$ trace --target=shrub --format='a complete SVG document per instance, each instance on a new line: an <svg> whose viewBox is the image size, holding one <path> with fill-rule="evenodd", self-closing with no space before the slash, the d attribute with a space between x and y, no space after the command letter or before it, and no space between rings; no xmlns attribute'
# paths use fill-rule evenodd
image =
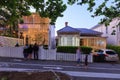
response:
<svg viewBox="0 0 120 80"><path fill-rule="evenodd" d="M120 46L111 45L107 45L106 47L107 49L111 49L117 52L120 58Z"/></svg>
<svg viewBox="0 0 120 80"><path fill-rule="evenodd" d="M71 53L75 54L76 52L76 48L77 50L78 46L58 46L57 48L57 52L67 53ZM83 54L89 54L92 50L92 48L91 47L81 46L80 45L81 51L82 49Z"/></svg>
<svg viewBox="0 0 120 80"><path fill-rule="evenodd" d="M75 46L58 46L57 48L57 52L70 53L76 53L76 51L77 47Z"/></svg>
<svg viewBox="0 0 120 80"><path fill-rule="evenodd" d="M82 46L80 47L82 52L84 53L82 54L90 54L92 50L92 48L90 47L84 46Z"/></svg>

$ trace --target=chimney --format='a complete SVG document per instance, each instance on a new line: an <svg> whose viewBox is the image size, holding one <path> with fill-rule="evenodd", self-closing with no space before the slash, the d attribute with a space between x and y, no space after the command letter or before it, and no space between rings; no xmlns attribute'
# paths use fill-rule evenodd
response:
<svg viewBox="0 0 120 80"><path fill-rule="evenodd" d="M65 27L68 26L68 22L65 22Z"/></svg>

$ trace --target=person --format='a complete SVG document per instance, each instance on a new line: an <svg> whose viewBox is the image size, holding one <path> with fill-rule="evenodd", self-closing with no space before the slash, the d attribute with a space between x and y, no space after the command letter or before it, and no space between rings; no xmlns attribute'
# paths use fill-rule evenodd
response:
<svg viewBox="0 0 120 80"><path fill-rule="evenodd" d="M33 47L34 57L35 60L38 60L38 55L39 47L36 42Z"/></svg>
<svg viewBox="0 0 120 80"><path fill-rule="evenodd" d="M20 44L16 43L15 47L19 47L19 45Z"/></svg>
<svg viewBox="0 0 120 80"><path fill-rule="evenodd" d="M76 54L77 66L80 66L80 62L81 54L81 50L79 46L76 51Z"/></svg>
<svg viewBox="0 0 120 80"><path fill-rule="evenodd" d="M85 57L85 62L84 60L85 64L85 69L89 68L88 67L88 54L86 54Z"/></svg>
<svg viewBox="0 0 120 80"><path fill-rule="evenodd" d="M23 51L24 59L26 60L28 57L28 45L27 43L24 47Z"/></svg>
<svg viewBox="0 0 120 80"><path fill-rule="evenodd" d="M28 48L28 59L32 59L33 48L31 44L30 44Z"/></svg>

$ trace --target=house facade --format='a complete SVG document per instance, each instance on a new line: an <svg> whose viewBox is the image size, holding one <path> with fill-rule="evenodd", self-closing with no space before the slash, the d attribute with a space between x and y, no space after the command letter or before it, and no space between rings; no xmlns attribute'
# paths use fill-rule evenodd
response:
<svg viewBox="0 0 120 80"><path fill-rule="evenodd" d="M52 42L51 38L52 40L53 34L55 38L55 29L54 25L50 25L50 19L48 18L44 18L40 17L38 13L33 13L29 16L23 16L23 20L24 22L23 24L19 24L19 33L18 31L19 35L19 39L20 38L24 39L24 44L31 44L38 43L40 45L52 45L51 42L52 44L51 40ZM52 32L54 33L49 33Z"/></svg>
<svg viewBox="0 0 120 80"><path fill-rule="evenodd" d="M65 26L65 27L57 31L58 37L58 46L88 46L93 48L93 50L102 48L106 48L106 37L101 37L102 33L97 31L89 30L91 29L81 28L75 28L68 26L68 24L66 21Z"/></svg>
<svg viewBox="0 0 120 80"><path fill-rule="evenodd" d="M116 45L120 46L120 35L119 37L120 33L120 24L119 26L120 22L120 18L116 18L112 20L108 26L106 26L103 24L99 24L91 28L92 30L102 32L102 34L103 32L102 37L108 37L106 38L107 40L107 44Z"/></svg>

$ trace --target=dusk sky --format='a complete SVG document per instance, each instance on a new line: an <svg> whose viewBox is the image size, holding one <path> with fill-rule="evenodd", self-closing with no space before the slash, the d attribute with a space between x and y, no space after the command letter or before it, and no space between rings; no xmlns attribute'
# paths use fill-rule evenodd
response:
<svg viewBox="0 0 120 80"><path fill-rule="evenodd" d="M93 14L88 11L87 10L87 6L85 5L81 6L77 5L72 5L74 6L68 6L68 7L64 13L63 12L64 16L63 17L59 17L56 22L56 26L55 24L56 28L56 31L66 26L65 25L65 24L63 23L68 22L68 26L70 26L76 28L88 28L88 29L98 24L99 21L100 23L100 18L102 17L98 17L92 18L91 15Z"/></svg>
<svg viewBox="0 0 120 80"><path fill-rule="evenodd" d="M87 5L82 5L82 6L74 4L75 5L70 6L69 4L68 6L66 10L66 11L63 12L64 17L63 15L63 17L58 17L58 18L55 24L56 27L55 30L56 31L64 27L65 27L65 22L68 22L68 26L70 26L74 28L88 28L88 29L96 25L100 22L101 17L96 17L94 18L90 16L93 14L88 11L87 10ZM97 0L96 6L100 4L102 1L103 3L103 0L99 0L98 2ZM67 1L65 0L64 0L65 2ZM58 33L54 34L57 35L57 34ZM109 6L109 3L108 4Z"/></svg>

